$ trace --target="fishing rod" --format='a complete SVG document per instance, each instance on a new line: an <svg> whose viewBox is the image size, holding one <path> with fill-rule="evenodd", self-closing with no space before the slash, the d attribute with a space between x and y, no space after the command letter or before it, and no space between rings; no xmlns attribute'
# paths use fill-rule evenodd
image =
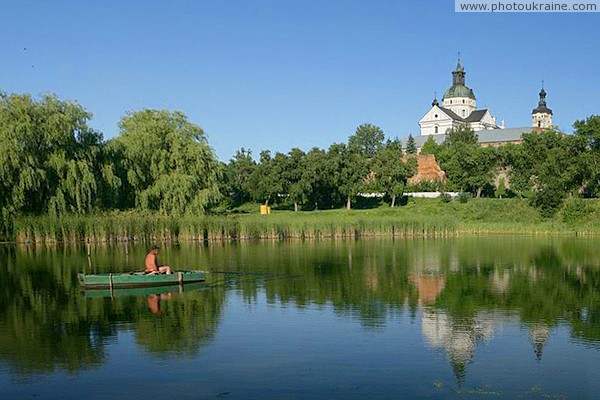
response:
<svg viewBox="0 0 600 400"><path fill-rule="evenodd" d="M247 272L229 271L225 271L211 270L208 272L216 274L236 275L240 275L259 276L275 276L275 274L271 274L262 272Z"/></svg>

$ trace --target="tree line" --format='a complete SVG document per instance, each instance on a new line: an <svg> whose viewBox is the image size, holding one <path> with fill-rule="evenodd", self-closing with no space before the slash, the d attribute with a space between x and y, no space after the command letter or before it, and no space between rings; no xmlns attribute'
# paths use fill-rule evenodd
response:
<svg viewBox="0 0 600 400"><path fill-rule="evenodd" d="M227 164L219 161L208 143L205 132L180 112L148 109L126 113L119 122L119 135L109 140L88 125L92 114L75 102L62 100L50 94L36 100L27 94L8 94L0 92L0 208L2 229L7 230L13 216L25 214L82 214L110 210L148 210L168 215L199 214L211 210L233 208L250 201L306 210L341 207L351 208L356 200L369 196L377 196L375 202L387 202L394 207L406 190L430 189L467 192L475 196L516 196L528 198L548 215L552 214L567 196L597 197L600 191L600 116L594 116L574 123L575 133L568 136L554 129L524 134L522 144L510 144L498 147L480 147L475 132L464 127L450 131L445 142L439 145L431 139L424 144L421 153L434 154L448 178L446 183L424 182L408 189L408 179L416 173L416 148L413 137L409 137L404 148L398 139L387 139L380 128L371 124L361 124L345 143L334 143L327 149L314 148L306 152L296 147L285 153L263 150L256 161L250 150L241 148Z"/></svg>

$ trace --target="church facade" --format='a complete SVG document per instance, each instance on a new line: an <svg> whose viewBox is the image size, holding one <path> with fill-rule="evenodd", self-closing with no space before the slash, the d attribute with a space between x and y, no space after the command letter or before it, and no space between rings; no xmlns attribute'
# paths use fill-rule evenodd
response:
<svg viewBox="0 0 600 400"><path fill-rule="evenodd" d="M495 146L507 143L518 143L522 141L521 135L537 130L551 128L553 112L546 105L546 91L542 88L539 94L540 98L538 106L532 112L532 124L528 127L506 128L503 120L499 125L489 109L477 109L477 101L474 91L466 85L466 72L459 59L455 68L452 72L452 84L444 94L440 102L435 97L429 110L419 121L420 136L415 137L415 144L419 150L427 139L431 138L439 144L444 142L448 131L463 126L468 127L475 131L482 146Z"/></svg>
<svg viewBox="0 0 600 400"><path fill-rule="evenodd" d="M444 134L450 129L463 125L467 126L476 131L498 129L502 128L497 125L495 118L488 109L477 109L475 95L472 89L466 86L466 72L459 60L455 69L452 73L453 80L452 85L444 94L441 105L435 97L431 108L427 113L419 122L421 135L427 135Z"/></svg>

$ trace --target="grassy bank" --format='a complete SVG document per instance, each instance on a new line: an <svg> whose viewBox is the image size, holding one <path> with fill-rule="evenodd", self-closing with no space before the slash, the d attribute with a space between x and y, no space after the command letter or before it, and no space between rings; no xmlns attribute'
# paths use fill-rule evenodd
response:
<svg viewBox="0 0 600 400"><path fill-rule="evenodd" d="M48 216L20 217L15 220L13 240L21 242L51 243L85 241L99 242L132 240L139 241L169 241L292 238L308 238L380 236L447 236L463 234L503 233L510 234L550 234L585 235L600 234L600 200L570 200L553 219L543 220L536 209L532 208L525 200L513 199L475 199L462 203L455 200L445 204L439 200L419 199L410 201L407 205L394 208L384 207L366 210L334 210L303 212L275 211L271 215L263 216L258 214L258 207L253 207L254 213L211 216L193 216L171 217L135 212L125 212L86 216L70 216L54 218Z"/></svg>

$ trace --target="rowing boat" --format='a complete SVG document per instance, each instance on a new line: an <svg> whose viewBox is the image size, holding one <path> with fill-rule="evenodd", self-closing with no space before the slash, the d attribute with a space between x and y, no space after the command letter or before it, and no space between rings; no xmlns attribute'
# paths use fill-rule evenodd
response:
<svg viewBox="0 0 600 400"><path fill-rule="evenodd" d="M134 288L101 289L94 289L88 290L83 288L82 293L85 298L99 298L132 297L144 297L153 295L176 294L199 291L207 287L205 282L195 282L182 285L177 284L165 286L150 286Z"/></svg>
<svg viewBox="0 0 600 400"><path fill-rule="evenodd" d="M78 274L78 280L81 287L87 289L106 289L129 288L136 288L160 286L179 285L195 282L201 282L206 280L207 273L204 271L176 271L171 274L147 274L143 272L118 273L96 274Z"/></svg>

